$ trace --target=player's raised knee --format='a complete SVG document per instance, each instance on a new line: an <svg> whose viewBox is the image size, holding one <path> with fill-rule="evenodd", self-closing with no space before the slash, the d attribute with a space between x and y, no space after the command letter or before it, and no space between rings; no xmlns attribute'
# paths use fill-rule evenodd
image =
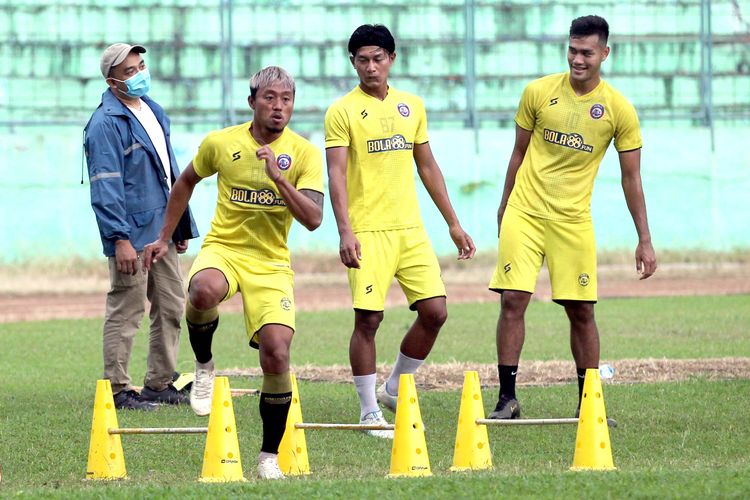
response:
<svg viewBox="0 0 750 500"><path fill-rule="evenodd" d="M195 309L202 311L208 310L216 306L221 300L223 296L218 289L210 284L199 284L195 285L191 284L189 295L190 302Z"/></svg>

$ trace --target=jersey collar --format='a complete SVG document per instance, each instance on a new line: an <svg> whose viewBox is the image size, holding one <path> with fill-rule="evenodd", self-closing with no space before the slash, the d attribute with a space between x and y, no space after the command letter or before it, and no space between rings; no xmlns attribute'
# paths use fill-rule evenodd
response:
<svg viewBox="0 0 750 500"><path fill-rule="evenodd" d="M369 99L379 102L386 102L392 95L394 90L392 86L388 84L388 90L385 97L382 101L371 95L367 93L361 88L359 84L356 85L356 91L363 96Z"/></svg>
<svg viewBox="0 0 750 500"><path fill-rule="evenodd" d="M252 120L246 123L245 131L251 142L251 144L258 148L262 147L262 144L258 143L252 134L250 130L253 122ZM283 139L287 134L288 130L288 126L284 128L281 134L276 140L272 141L269 145L275 144Z"/></svg>
<svg viewBox="0 0 750 500"><path fill-rule="evenodd" d="M600 76L600 80L596 87L589 92L585 94L581 95L577 95L570 82L570 73L569 71L564 74L564 85L565 87L575 99L584 100L592 97L599 93L605 84L605 80Z"/></svg>

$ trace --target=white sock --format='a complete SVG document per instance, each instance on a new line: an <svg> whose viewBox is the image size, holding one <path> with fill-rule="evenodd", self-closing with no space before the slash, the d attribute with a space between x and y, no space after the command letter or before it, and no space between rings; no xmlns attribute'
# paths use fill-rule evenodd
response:
<svg viewBox="0 0 750 500"><path fill-rule="evenodd" d="M258 460L259 463L266 459L270 458L277 462L278 458L278 455L276 454L261 451L259 455Z"/></svg>
<svg viewBox="0 0 750 500"><path fill-rule="evenodd" d="M353 376L354 382L360 403L361 412L360 417L362 417L369 413L380 410L377 402L375 390L376 382L376 373L372 374L357 376Z"/></svg>
<svg viewBox="0 0 750 500"><path fill-rule="evenodd" d="M423 364L424 360L415 359L404 355L403 353L399 352L391 373L389 378L386 383L386 392L393 396L397 396L400 378L400 374L412 374L416 373L417 369Z"/></svg>

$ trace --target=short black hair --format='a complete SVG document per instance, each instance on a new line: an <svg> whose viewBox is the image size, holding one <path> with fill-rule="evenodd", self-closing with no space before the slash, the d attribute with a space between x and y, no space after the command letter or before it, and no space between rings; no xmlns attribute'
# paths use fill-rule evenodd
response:
<svg viewBox="0 0 750 500"><path fill-rule="evenodd" d="M357 51L364 46L375 46L383 48L386 52L391 53L395 52L395 41L390 31L384 25L378 24L366 24L358 27L352 34L348 43L348 51L352 57L355 56Z"/></svg>
<svg viewBox="0 0 750 500"><path fill-rule="evenodd" d="M606 45L608 40L609 32L609 27L607 21L602 17L595 15L581 16L573 20L570 27L569 36L572 38L584 37L594 35L598 35L600 43Z"/></svg>

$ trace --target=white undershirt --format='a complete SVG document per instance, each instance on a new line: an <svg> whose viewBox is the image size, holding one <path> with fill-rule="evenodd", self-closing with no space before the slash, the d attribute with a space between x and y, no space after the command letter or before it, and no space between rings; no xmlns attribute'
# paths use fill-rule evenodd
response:
<svg viewBox="0 0 750 500"><path fill-rule="evenodd" d="M170 161L164 133L162 128L153 112L150 108L144 101L140 100L140 110L130 106L127 106L145 129L155 148L163 166L167 181L167 185L171 190L171 172Z"/></svg>

